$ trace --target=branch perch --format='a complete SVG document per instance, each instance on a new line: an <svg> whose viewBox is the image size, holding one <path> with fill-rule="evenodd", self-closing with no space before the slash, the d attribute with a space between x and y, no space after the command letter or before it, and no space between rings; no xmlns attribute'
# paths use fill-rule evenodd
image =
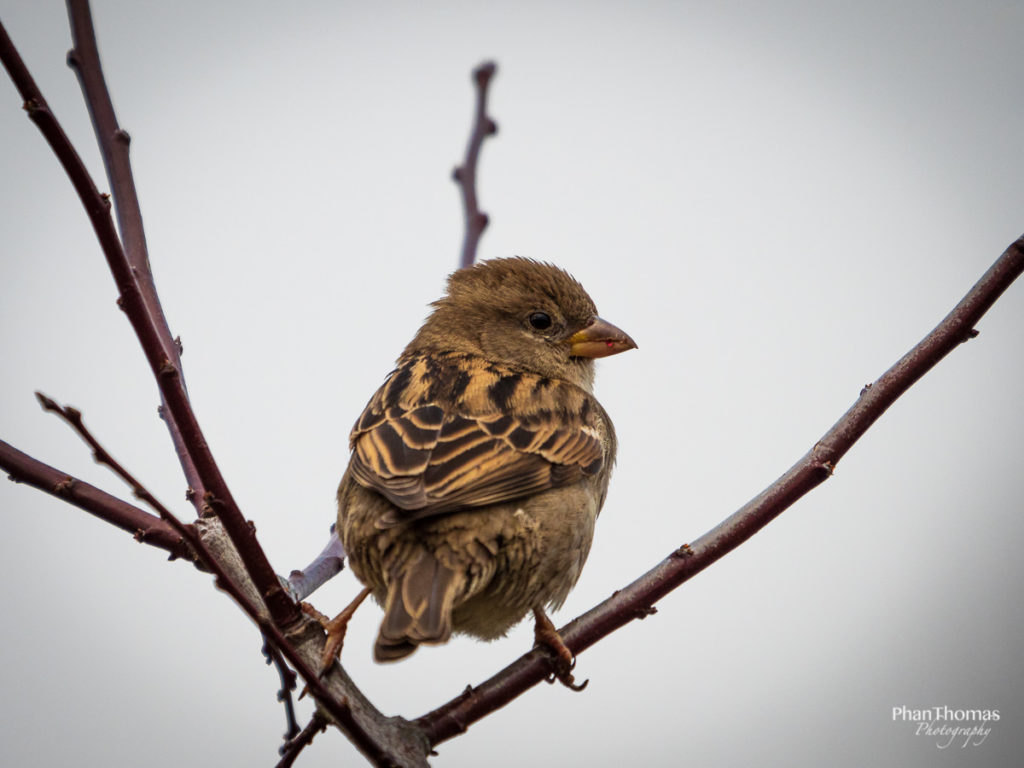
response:
<svg viewBox="0 0 1024 768"><path fill-rule="evenodd" d="M1013 242L952 311L933 330L876 381L862 390L859 399L807 454L774 483L724 521L689 545L683 544L650 571L558 631L569 648L576 655L632 620L652 614L654 603L754 535L797 500L830 477L840 459L867 430L907 389L963 342L977 336L975 324L1024 270L1024 236ZM534 649L477 687L470 687L452 701L414 721L424 729L434 746L466 730L469 726L546 678L549 668L544 654Z"/></svg>

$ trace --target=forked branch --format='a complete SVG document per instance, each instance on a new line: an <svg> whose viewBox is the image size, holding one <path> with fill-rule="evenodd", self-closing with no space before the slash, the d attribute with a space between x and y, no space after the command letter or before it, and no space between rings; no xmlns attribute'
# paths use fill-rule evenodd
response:
<svg viewBox="0 0 1024 768"><path fill-rule="evenodd" d="M322 647L323 639L315 622L306 621L285 633L268 616L265 604L253 589L245 569L231 569L231 557L214 551L197 528L206 529L203 520L195 526L184 524L149 492L132 474L109 453L85 425L81 413L76 409L61 405L37 392L37 397L45 409L58 415L91 447L95 461L108 467L133 489L133 493L155 509L159 515L188 545L208 571L215 575L217 586L230 595L257 625L270 645L278 650L302 674L308 688L322 709L322 716L328 717L340 726L366 755L379 764L396 764L396 756L402 756L404 764L420 765L422 746L417 732L404 721L383 718L352 684L347 690L349 680L339 668L334 669L329 682L319 675L314 650L319 642ZM404 727L414 738L394 739L394 734ZM343 696L328 685L346 690ZM411 755L403 755L403 749L413 749Z"/></svg>
<svg viewBox="0 0 1024 768"><path fill-rule="evenodd" d="M25 483L78 507L133 535L136 540L165 550L170 553L171 559L181 558L195 562L196 556L184 539L168 524L160 518L103 491L62 471L50 466L27 455L5 442L0 441L0 466L14 482Z"/></svg>
<svg viewBox="0 0 1024 768"><path fill-rule="evenodd" d="M79 75L122 221L129 228L124 232L125 242L131 247L131 256L121 242L104 244L104 252L120 293L119 303L131 322L155 377L163 400L162 409L191 488L198 499L202 499L220 519L266 603L273 621L285 630L301 621L297 607L282 588L256 537L254 529L241 513L220 471L189 402L177 350L156 295L149 266L139 208L129 162L127 134L118 127L98 58L88 0L68 0L68 8L75 45L68 59Z"/></svg>

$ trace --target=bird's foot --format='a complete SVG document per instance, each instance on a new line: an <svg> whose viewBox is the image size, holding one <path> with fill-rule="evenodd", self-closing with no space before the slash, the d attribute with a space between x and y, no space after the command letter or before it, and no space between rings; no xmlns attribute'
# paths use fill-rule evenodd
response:
<svg viewBox="0 0 1024 768"><path fill-rule="evenodd" d="M552 653L553 657L550 661L552 671L548 678L549 684L557 680L567 687L575 691L581 691L589 684L589 679L580 684L576 683L572 672L576 663L575 658L542 608L534 608L535 624L535 645L547 648Z"/></svg>
<svg viewBox="0 0 1024 768"><path fill-rule="evenodd" d="M329 619L309 604L304 602L300 604L303 613L317 621L327 633L327 639L321 657L319 675L322 677L339 657L342 649L349 621L356 610L371 592L371 588L365 587L348 606L332 619Z"/></svg>

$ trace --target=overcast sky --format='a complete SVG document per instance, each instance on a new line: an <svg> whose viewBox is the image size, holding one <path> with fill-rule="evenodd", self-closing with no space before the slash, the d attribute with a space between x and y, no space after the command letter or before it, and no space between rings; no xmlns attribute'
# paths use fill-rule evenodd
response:
<svg viewBox="0 0 1024 768"><path fill-rule="evenodd" d="M324 544L347 455L348 429L440 292L461 246L461 207L449 172L463 152L472 108L471 68L487 57L499 62L491 106L501 131L482 151L480 198L491 219L480 257L524 255L564 265L588 288L602 315L634 336L640 350L600 362L596 391L620 432L620 458L587 568L556 622L578 615L735 510L796 461L871 382L943 317L1024 227L1024 5L1018 2L427 3L107 2L94 3L101 53L121 124L129 131L155 276L173 332L183 338L189 391L216 458L279 573L304 565ZM439 749L434 766L591 765L1000 766L1024 755L1024 446L1024 284L1012 286L964 344L898 402L842 461L834 477L741 548L662 601L656 616L630 625L580 656L576 675L592 682L582 695L543 684ZM204 575L41 493L5 482L0 488L0 648L0 763L7 765L273 766L283 725L273 670L263 667L257 630ZM108 448L182 516L191 512L170 442L156 412L158 396L81 206L7 79L0 77L0 439L127 499L128 495L67 428L35 405L34 389L79 407ZM530 649L529 624L490 645L463 638L387 667L370 659L380 611L368 604L352 621L344 665L382 711L416 718ZM63 63L70 39L62 3L0 0L0 16L102 188L107 186L75 78ZM910 722L892 722L894 706L998 709L1002 715L982 745L941 749ZM332 730L299 759L305 767L360 764L352 747ZM312 600L324 613L336 613L359 588L347 570Z"/></svg>

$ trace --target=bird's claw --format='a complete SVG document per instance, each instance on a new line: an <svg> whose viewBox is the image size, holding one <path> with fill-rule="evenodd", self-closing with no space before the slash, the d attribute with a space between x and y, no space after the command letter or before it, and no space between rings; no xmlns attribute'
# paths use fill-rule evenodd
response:
<svg viewBox="0 0 1024 768"><path fill-rule="evenodd" d="M370 588L365 588L344 610L331 620L308 603L300 603L302 612L319 623L326 632L327 636L321 656L319 674L321 678L328 672L335 661L339 659L347 629L348 623L355 611L371 592Z"/></svg>
<svg viewBox="0 0 1024 768"><path fill-rule="evenodd" d="M556 680L568 688L574 691L579 692L585 689L589 683L589 679L584 680L582 683L577 684L574 677L570 671L575 665L575 658L573 658L572 664L567 667L562 664L561 659L552 662L552 665L555 669L547 676L546 681L550 684L554 684Z"/></svg>
<svg viewBox="0 0 1024 768"><path fill-rule="evenodd" d="M542 610L535 609L535 637L536 645L547 648L553 657L549 660L552 670L546 679L549 684L553 684L556 680L572 690L581 692L589 684L589 678L580 684L576 683L572 671L576 665L576 659L547 616Z"/></svg>
<svg viewBox="0 0 1024 768"><path fill-rule="evenodd" d="M303 613L320 624L327 634L326 641L321 656L318 674L321 679L328 672L335 660L339 658L347 628L347 616L343 622L338 621L341 616L329 619L308 603L302 602L300 606Z"/></svg>

